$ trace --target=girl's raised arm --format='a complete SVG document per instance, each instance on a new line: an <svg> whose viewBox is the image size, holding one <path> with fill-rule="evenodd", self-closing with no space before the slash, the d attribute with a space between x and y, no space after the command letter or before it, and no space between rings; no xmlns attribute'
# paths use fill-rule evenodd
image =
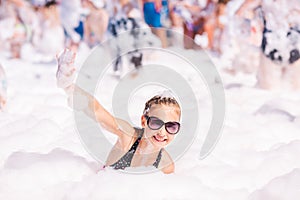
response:
<svg viewBox="0 0 300 200"><path fill-rule="evenodd" d="M107 130L115 134L121 138L125 136L133 136L135 131L133 127L127 122L123 120L118 119L113 116L91 95L75 84L73 82L75 75L76 70L74 66L75 54L69 50L65 49L61 55L57 57L58 65L58 69L56 74L57 82L57 86L63 89L67 93L68 97L69 106L78 111L81 111L94 120ZM76 102L73 101L74 98L77 98Z"/></svg>

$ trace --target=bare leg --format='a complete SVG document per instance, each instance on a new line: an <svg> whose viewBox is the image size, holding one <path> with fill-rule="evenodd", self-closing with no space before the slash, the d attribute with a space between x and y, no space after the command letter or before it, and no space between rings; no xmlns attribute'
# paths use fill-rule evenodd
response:
<svg viewBox="0 0 300 200"><path fill-rule="evenodd" d="M100 34L99 32L100 36L102 42L104 38L104 33L106 32L108 25L109 21L109 17L106 11L105 10L101 10L101 19L100 30Z"/></svg>
<svg viewBox="0 0 300 200"><path fill-rule="evenodd" d="M168 45L166 33L165 29L161 28L151 28L152 32L156 35L158 36L161 41L163 49L164 47L165 49Z"/></svg>
<svg viewBox="0 0 300 200"><path fill-rule="evenodd" d="M192 49L194 45L194 41L193 43L195 37L195 33L192 31L188 29L187 25L183 23L184 33L184 39L183 37L184 47L186 49Z"/></svg>
<svg viewBox="0 0 300 200"><path fill-rule="evenodd" d="M282 66L279 65L275 63L264 55L265 54L261 53L260 60L260 65L258 69L257 77L258 85L260 88L269 90L274 89L278 89L281 87L282 71Z"/></svg>
<svg viewBox="0 0 300 200"><path fill-rule="evenodd" d="M21 46L22 46L20 42L13 42L15 41L11 42L11 48L10 46L11 50L11 57L13 58L17 58L18 60L21 56Z"/></svg>
<svg viewBox="0 0 300 200"><path fill-rule="evenodd" d="M209 49L213 49L213 44L214 36L215 26L212 22L208 22L204 25L205 31L207 34L208 40L208 44L207 48Z"/></svg>
<svg viewBox="0 0 300 200"><path fill-rule="evenodd" d="M296 90L300 90L300 58L299 60L290 65L288 65L285 72L284 81L286 83L292 88L290 89Z"/></svg>

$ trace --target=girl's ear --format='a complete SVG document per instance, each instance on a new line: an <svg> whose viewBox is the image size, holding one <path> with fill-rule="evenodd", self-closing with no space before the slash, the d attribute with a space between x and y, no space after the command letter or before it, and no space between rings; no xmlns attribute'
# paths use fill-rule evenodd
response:
<svg viewBox="0 0 300 200"><path fill-rule="evenodd" d="M141 120L141 124L142 128L146 128L145 127L147 123L146 119L144 115L142 115Z"/></svg>

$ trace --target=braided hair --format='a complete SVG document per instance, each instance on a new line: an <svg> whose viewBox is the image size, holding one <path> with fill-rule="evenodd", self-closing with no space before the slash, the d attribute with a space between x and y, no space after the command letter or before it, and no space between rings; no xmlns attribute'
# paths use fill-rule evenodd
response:
<svg viewBox="0 0 300 200"><path fill-rule="evenodd" d="M157 95L153 97L145 103L145 107L143 113L143 115L149 114L148 113L150 109L153 105L173 105L179 108L179 114L180 112L180 106L176 100L174 99L176 98L170 97L163 97L159 95Z"/></svg>

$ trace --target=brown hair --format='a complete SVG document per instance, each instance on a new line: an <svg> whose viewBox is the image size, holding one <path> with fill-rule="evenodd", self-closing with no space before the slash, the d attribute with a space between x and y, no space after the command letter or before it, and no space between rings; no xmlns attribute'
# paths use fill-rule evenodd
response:
<svg viewBox="0 0 300 200"><path fill-rule="evenodd" d="M143 113L143 115L146 115L149 111L151 107L155 104L156 105L173 105L179 108L179 115L180 113L180 106L176 100L174 99L176 98L168 97L162 97L159 95L157 95L153 97L145 103L145 107Z"/></svg>

